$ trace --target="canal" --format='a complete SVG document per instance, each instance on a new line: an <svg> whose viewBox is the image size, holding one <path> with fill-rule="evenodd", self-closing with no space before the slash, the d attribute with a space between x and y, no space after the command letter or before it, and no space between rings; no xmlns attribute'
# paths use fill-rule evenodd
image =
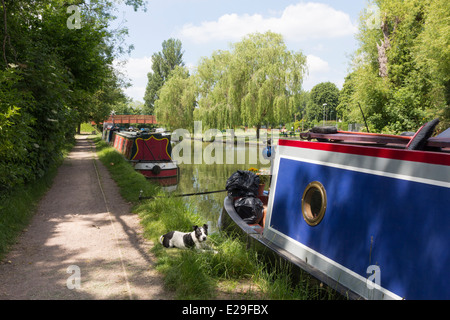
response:
<svg viewBox="0 0 450 320"><path fill-rule="evenodd" d="M270 161L266 159L262 156L262 150L267 145L253 142L248 143L228 144L221 142L217 142L185 141L185 146L174 144L172 155L174 159L178 161L180 168L180 178L174 194L180 194L201 193L225 189L227 180L232 174L238 170L247 170L252 167L257 169L270 168ZM225 191L219 193L215 193L183 197L187 205L193 210L205 218L213 231L217 228L217 222L223 207L223 201L227 194ZM270 186L266 186L266 190Z"/></svg>

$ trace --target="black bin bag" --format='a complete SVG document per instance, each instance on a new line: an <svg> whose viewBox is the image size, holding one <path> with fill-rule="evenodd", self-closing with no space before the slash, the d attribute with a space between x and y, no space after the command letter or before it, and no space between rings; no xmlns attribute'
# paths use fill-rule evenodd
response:
<svg viewBox="0 0 450 320"><path fill-rule="evenodd" d="M234 197L247 197L251 196L255 197L258 195L259 177L254 173L249 171L239 170L232 174L228 179L226 185L226 190L228 191L228 195Z"/></svg>
<svg viewBox="0 0 450 320"><path fill-rule="evenodd" d="M248 224L255 224L259 223L263 216L263 210L264 210L262 201L258 198L252 197L244 197L236 200L234 204L236 211L241 218Z"/></svg>

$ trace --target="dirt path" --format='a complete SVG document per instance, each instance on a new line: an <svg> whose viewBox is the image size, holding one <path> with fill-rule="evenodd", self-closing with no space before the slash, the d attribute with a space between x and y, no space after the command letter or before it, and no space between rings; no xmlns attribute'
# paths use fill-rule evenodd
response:
<svg viewBox="0 0 450 320"><path fill-rule="evenodd" d="M37 212L28 228L21 236L12 250L0 264L0 299L172 299L171 295L164 291L161 278L153 268L154 258L149 252L152 244L143 239L138 217L130 212L130 205L120 197L118 188L105 167L96 158L93 144L83 136L78 136L76 145L60 168L51 188L41 201Z"/></svg>

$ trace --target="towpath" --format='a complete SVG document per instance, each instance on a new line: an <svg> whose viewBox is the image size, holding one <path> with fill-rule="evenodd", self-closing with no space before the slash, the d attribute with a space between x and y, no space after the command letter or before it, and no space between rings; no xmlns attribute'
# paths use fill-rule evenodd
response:
<svg viewBox="0 0 450 320"><path fill-rule="evenodd" d="M37 211L30 225L23 233L12 250L0 263L0 299L165 299L171 299L171 295L164 290L162 277L154 270L154 258L149 251L152 245L142 237L142 230L138 217L130 212L131 205L125 202L121 197L117 186L110 176L107 170L96 157L95 148L91 141L84 136L77 136L77 143L60 168L51 188L40 202Z"/></svg>

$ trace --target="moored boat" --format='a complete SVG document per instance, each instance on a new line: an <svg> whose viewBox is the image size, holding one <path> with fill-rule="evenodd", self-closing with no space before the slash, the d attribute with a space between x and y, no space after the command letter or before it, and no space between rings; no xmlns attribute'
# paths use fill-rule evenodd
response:
<svg viewBox="0 0 450 320"><path fill-rule="evenodd" d="M104 139L114 146L114 148L124 156L131 164L135 169L149 179L153 179L163 186L172 186L178 184L180 171L176 161L172 160L171 153L172 153L171 138L170 134L146 132L137 132L117 131L106 129L104 135Z"/></svg>
<svg viewBox="0 0 450 320"><path fill-rule="evenodd" d="M430 122L419 130L413 137L359 134L346 132L313 130L301 135L306 141L280 139L277 147L272 165L272 179L264 221L257 226L246 225L234 209L232 196L225 199L221 222L222 226L234 225L250 239L266 247L332 287L352 298L374 299L450 299L450 279L448 275L450 261L450 128L433 139L429 136L437 122Z"/></svg>

